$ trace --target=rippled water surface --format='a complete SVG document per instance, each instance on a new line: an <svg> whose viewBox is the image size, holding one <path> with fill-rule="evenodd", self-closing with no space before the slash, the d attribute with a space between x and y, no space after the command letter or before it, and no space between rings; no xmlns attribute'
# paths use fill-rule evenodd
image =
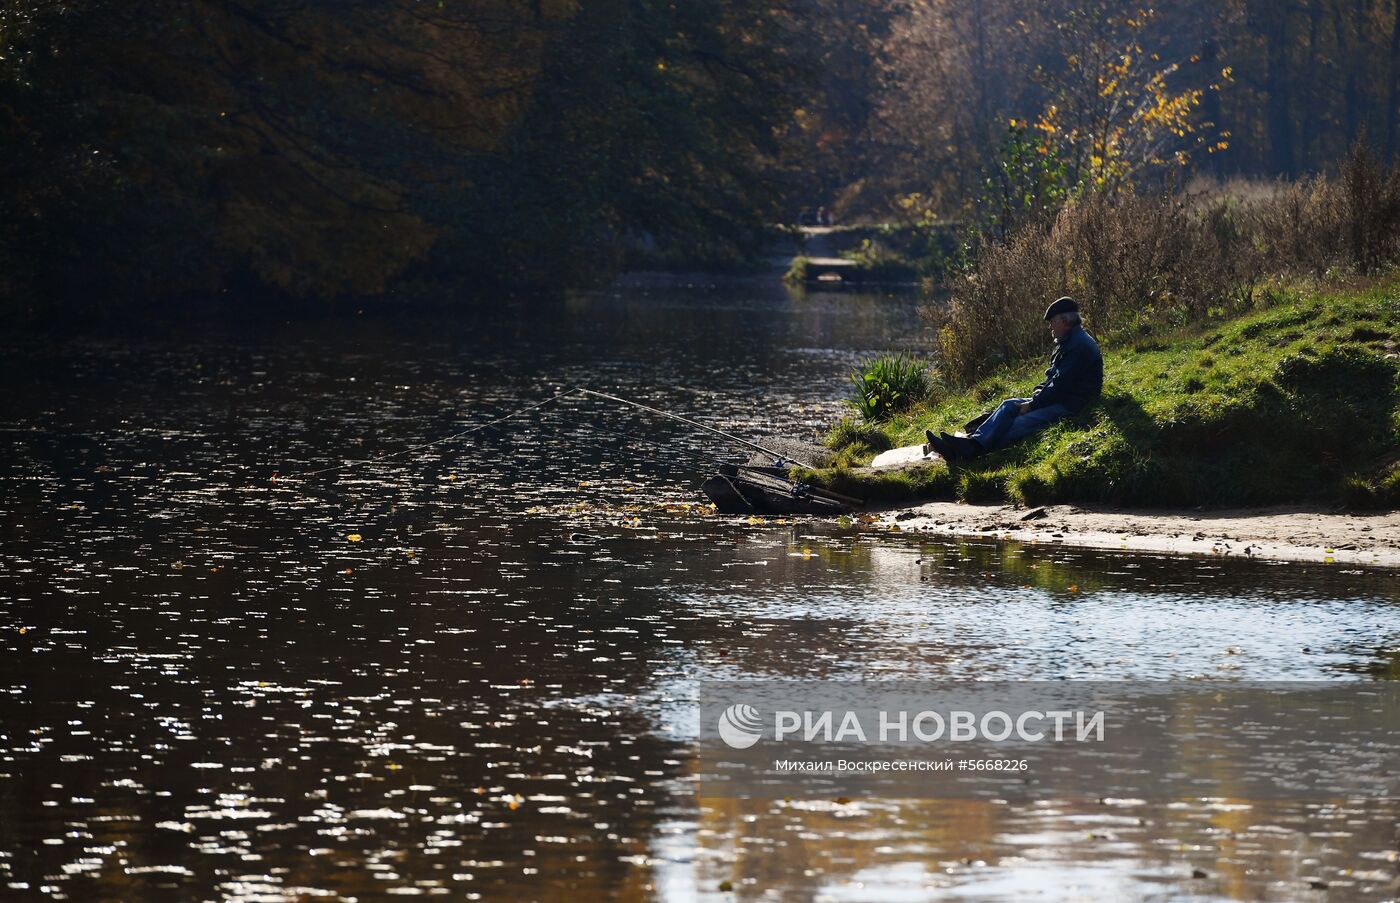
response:
<svg viewBox="0 0 1400 903"><path fill-rule="evenodd" d="M825 521L720 519L699 506L698 483L720 448L708 436L580 396L461 440L306 480L305 471L410 448L583 384L687 414L750 436L811 436L839 412L848 367L863 354L914 343L919 325L909 299L785 293L752 287L588 294L564 302L506 303L459 318L174 328L132 337L4 340L0 509L0 886L10 894L78 899L374 899L403 893L468 899L1089 900L1380 900L1395 897L1397 803L970 801L701 799L695 793L693 682L700 678L1297 679L1374 680L1400 674L1400 590L1392 574L1327 567L1141 556L915 537Z"/></svg>

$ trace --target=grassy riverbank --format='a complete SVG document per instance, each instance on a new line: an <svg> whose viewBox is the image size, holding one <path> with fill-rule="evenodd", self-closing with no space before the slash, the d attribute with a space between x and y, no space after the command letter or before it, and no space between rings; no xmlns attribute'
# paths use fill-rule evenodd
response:
<svg viewBox="0 0 1400 903"><path fill-rule="evenodd" d="M925 428L953 431L1006 396L1025 395L1038 380L1043 362L1005 368L962 391L932 391L930 399L881 423L845 422L832 429L828 442L840 452L837 467L808 474L813 483L882 502L946 499L1026 503L1068 502L1176 506L1259 504L1306 501L1343 502L1360 507L1400 507L1400 273L1367 286L1337 291L1293 288L1271 292L1269 307L1198 331L1146 338L1134 344L1105 349L1105 397L1078 416L1012 448L949 468L941 463L895 472L876 472L860 467L882 448L922 443Z"/></svg>

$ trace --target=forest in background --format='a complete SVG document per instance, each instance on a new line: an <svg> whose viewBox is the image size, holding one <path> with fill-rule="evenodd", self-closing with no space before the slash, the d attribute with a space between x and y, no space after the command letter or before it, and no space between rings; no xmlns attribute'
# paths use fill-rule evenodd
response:
<svg viewBox="0 0 1400 903"><path fill-rule="evenodd" d="M937 211L948 215L977 196L991 160L996 158L1012 119L1038 134L1082 132L1071 141L1071 163L1080 163L1113 128L1143 131L1159 101L1184 103L1183 115L1144 146L1123 150L1153 164L1137 174L1178 180L1194 171L1218 177L1290 178L1336 166L1360 136L1388 156L1397 151L1397 108L1400 104L1400 23L1391 0L1300 0L1284 3L1255 0L1180 0L1148 9L1133 4L1071 0L1024 4L1003 0L933 0L897 9L882 51L880 103L873 111L867 129L873 205L903 194L923 192Z"/></svg>
<svg viewBox="0 0 1400 903"><path fill-rule="evenodd" d="M1400 102L1400 29L1395 0L1186 0L1153 9L1099 0L778 0L754 5L737 0L155 0L151 2L0 0L0 300L21 318L194 297L269 298L289 304L404 293L405 288L460 282L518 288L564 287L607 281L638 247L669 251L700 265L731 264L762 253L773 227L823 203L844 219L979 220L1004 230L1018 214L1087 187L1175 186L1192 177L1274 179L1334 168L1359 138L1393 159Z"/></svg>

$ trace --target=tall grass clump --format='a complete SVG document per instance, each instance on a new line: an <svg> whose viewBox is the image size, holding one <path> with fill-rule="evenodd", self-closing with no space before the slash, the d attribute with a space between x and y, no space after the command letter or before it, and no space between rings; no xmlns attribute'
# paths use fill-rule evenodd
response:
<svg viewBox="0 0 1400 903"><path fill-rule="evenodd" d="M885 420L894 414L906 411L929 397L935 384L934 377L926 364L908 355L898 353L883 355L864 362L850 375L855 388L850 402L865 421Z"/></svg>
<svg viewBox="0 0 1400 903"><path fill-rule="evenodd" d="M1088 192L1077 195L1052 214L1030 218L1006 235L984 237L971 263L948 281L949 301L924 309L938 329L942 369L952 383L967 385L1004 364L1043 354L1047 339L1040 315L1048 301L1066 293L1076 298L1091 331L1106 345L1131 343L1152 335L1237 314L1259 302L1259 287L1271 278L1372 272L1400 260L1400 162L1384 165L1359 142L1335 175L1320 175L1242 197L1228 195L1206 199L1184 195L1142 195L1129 188L1113 193Z"/></svg>

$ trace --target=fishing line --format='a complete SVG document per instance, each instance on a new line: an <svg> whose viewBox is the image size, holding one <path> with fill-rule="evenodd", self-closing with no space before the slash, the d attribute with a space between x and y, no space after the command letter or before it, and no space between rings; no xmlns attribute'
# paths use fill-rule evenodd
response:
<svg viewBox="0 0 1400 903"><path fill-rule="evenodd" d="M622 404L668 418L722 437L741 446L764 453L778 462L786 460L805 467L810 465L730 433L661 409L606 393L575 386L537 403L515 410L492 420L434 440L368 459L353 459L339 464L280 478L274 472L273 481L284 480L303 481L309 478L368 464L377 464L459 439L465 436L494 427L521 415L535 411L572 395L583 394ZM662 445L640 437L629 437L636 440ZM609 432L616 432L600 427L594 427ZM617 433L627 438L626 433Z"/></svg>
<svg viewBox="0 0 1400 903"><path fill-rule="evenodd" d="M366 464L375 464L436 446L491 427L518 416L538 409L581 391L581 387L574 387L538 403L511 412L486 423L479 424L451 435L369 459L355 459L331 466L282 478L283 479L301 480L320 475Z"/></svg>
<svg viewBox="0 0 1400 903"><path fill-rule="evenodd" d="M657 452L644 448L636 449L657 462L675 464L674 454L678 449L664 443L587 422L579 422L578 427L607 433L620 438L627 444L644 443L665 451L668 455L664 457ZM740 471L754 471L796 485L792 480L772 473L772 466L732 463L719 456L695 450L680 450L707 466L716 462L729 465ZM574 434L569 440L607 451L616 451L615 447L600 440ZM839 500L854 504L861 500L816 489L817 495L829 495ZM749 505L750 510L758 510L735 488L735 494ZM729 481L729 477L719 476L717 478ZM688 467L697 466L693 463L686 463Z"/></svg>
<svg viewBox="0 0 1400 903"><path fill-rule="evenodd" d="M632 437L625 433L585 422L574 424L575 430L564 435L569 446L582 445L605 452L617 452L620 446L607 442L603 437L592 437L580 434L578 430L593 430L609 433L623 439L623 450L631 450L626 447L633 442L638 441L640 437ZM674 458L667 461L649 449L639 447L634 450L664 463L675 463ZM617 463L604 460L603 464Z"/></svg>
<svg viewBox="0 0 1400 903"><path fill-rule="evenodd" d="M678 452L683 455L687 455L699 461L703 461L707 464L714 463L731 463L722 456L714 453L680 446L672 445L624 431L611 428L590 422L581 422L579 426L617 436L628 442L641 443L665 450L672 455ZM659 456L655 456L658 460L662 460Z"/></svg>
<svg viewBox="0 0 1400 903"><path fill-rule="evenodd" d="M578 386L577 392L627 405L678 421L697 428L716 434L748 448L762 452L778 460L786 460L810 468L811 464L801 461L735 435L679 415L640 403L605 393L599 392Z"/></svg>

